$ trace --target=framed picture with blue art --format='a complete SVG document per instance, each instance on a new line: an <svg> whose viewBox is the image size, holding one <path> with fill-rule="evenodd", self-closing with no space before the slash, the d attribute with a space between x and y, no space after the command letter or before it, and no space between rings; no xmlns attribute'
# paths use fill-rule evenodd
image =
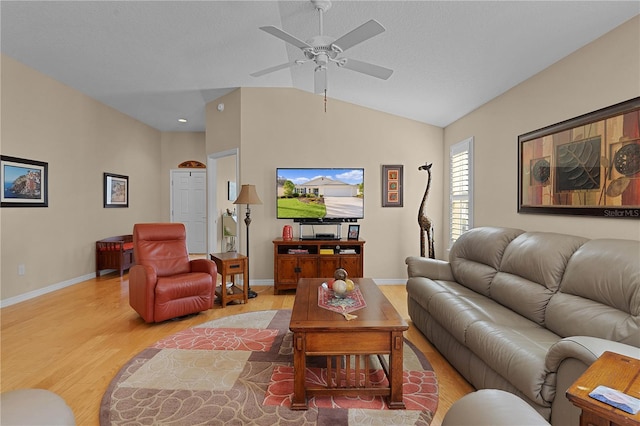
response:
<svg viewBox="0 0 640 426"><path fill-rule="evenodd" d="M2 155L0 158L0 180L2 184L0 198L0 207L48 207L48 163L44 162Z"/></svg>

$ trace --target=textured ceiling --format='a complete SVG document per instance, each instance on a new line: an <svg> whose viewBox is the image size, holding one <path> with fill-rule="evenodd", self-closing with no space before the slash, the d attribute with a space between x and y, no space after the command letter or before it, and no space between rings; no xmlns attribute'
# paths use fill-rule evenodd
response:
<svg viewBox="0 0 640 426"><path fill-rule="evenodd" d="M301 51L257 28L271 24L305 41L319 33L318 15L310 1L4 1L0 1L1 52L126 114L162 131L205 131L204 105L238 87L292 87L313 92L313 65L307 64L255 78L248 75L258 70L303 58ZM587 1L336 1L324 16L324 34L337 38L372 18L378 20L387 31L346 51L345 56L394 69L394 73L387 81L332 66L328 72L328 97L439 126L447 125L640 13L640 1ZM178 117L187 117L188 124L177 123Z"/></svg>

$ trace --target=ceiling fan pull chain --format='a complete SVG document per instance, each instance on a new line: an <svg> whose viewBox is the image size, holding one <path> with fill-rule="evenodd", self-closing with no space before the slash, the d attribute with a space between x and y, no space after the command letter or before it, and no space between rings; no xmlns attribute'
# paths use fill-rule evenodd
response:
<svg viewBox="0 0 640 426"><path fill-rule="evenodd" d="M324 111L326 114L327 108L327 91L325 88L324 93Z"/></svg>

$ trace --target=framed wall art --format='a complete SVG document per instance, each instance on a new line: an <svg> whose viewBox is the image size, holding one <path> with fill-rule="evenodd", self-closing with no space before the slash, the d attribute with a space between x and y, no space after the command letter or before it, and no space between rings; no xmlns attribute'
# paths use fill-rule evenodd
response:
<svg viewBox="0 0 640 426"><path fill-rule="evenodd" d="M129 180L128 176L114 174L108 173L104 173L104 208L124 208L128 207L129 201Z"/></svg>
<svg viewBox="0 0 640 426"><path fill-rule="evenodd" d="M0 198L0 207L48 207L48 163L44 162L2 155L0 158L0 179L2 183Z"/></svg>
<svg viewBox="0 0 640 426"><path fill-rule="evenodd" d="M382 165L382 207L403 207L403 165Z"/></svg>
<svg viewBox="0 0 640 426"><path fill-rule="evenodd" d="M227 181L227 186L228 198L227 196L228 201L233 201L237 198L236 189L236 182L232 181Z"/></svg>
<svg viewBox="0 0 640 426"><path fill-rule="evenodd" d="M640 219L640 97L630 100L522 135L518 136L518 213L559 214Z"/></svg>
<svg viewBox="0 0 640 426"><path fill-rule="evenodd" d="M359 238L360 225L356 224L350 224L348 227L348 234L347 236L348 240L358 240Z"/></svg>

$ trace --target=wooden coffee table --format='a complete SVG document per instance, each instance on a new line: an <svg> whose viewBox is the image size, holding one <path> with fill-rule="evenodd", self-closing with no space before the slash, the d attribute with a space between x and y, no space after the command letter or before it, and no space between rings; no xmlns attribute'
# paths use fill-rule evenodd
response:
<svg viewBox="0 0 640 426"><path fill-rule="evenodd" d="M299 280L294 303L290 325L290 329L293 333L294 361L294 392L291 409L304 410L308 408L307 395L340 395L344 396L371 395L382 395L387 397L389 409L405 409L402 393L403 379L403 332L408 329L408 325L382 293L373 280L366 278L354 278L353 280L359 287L367 306L353 313L358 318L348 321L341 314L318 306L318 287L328 279L309 278ZM327 364L327 386L307 384L305 374L308 356L325 356ZM378 356L388 380L388 387L372 384L368 374L371 354ZM381 355L389 355L388 364Z"/></svg>

